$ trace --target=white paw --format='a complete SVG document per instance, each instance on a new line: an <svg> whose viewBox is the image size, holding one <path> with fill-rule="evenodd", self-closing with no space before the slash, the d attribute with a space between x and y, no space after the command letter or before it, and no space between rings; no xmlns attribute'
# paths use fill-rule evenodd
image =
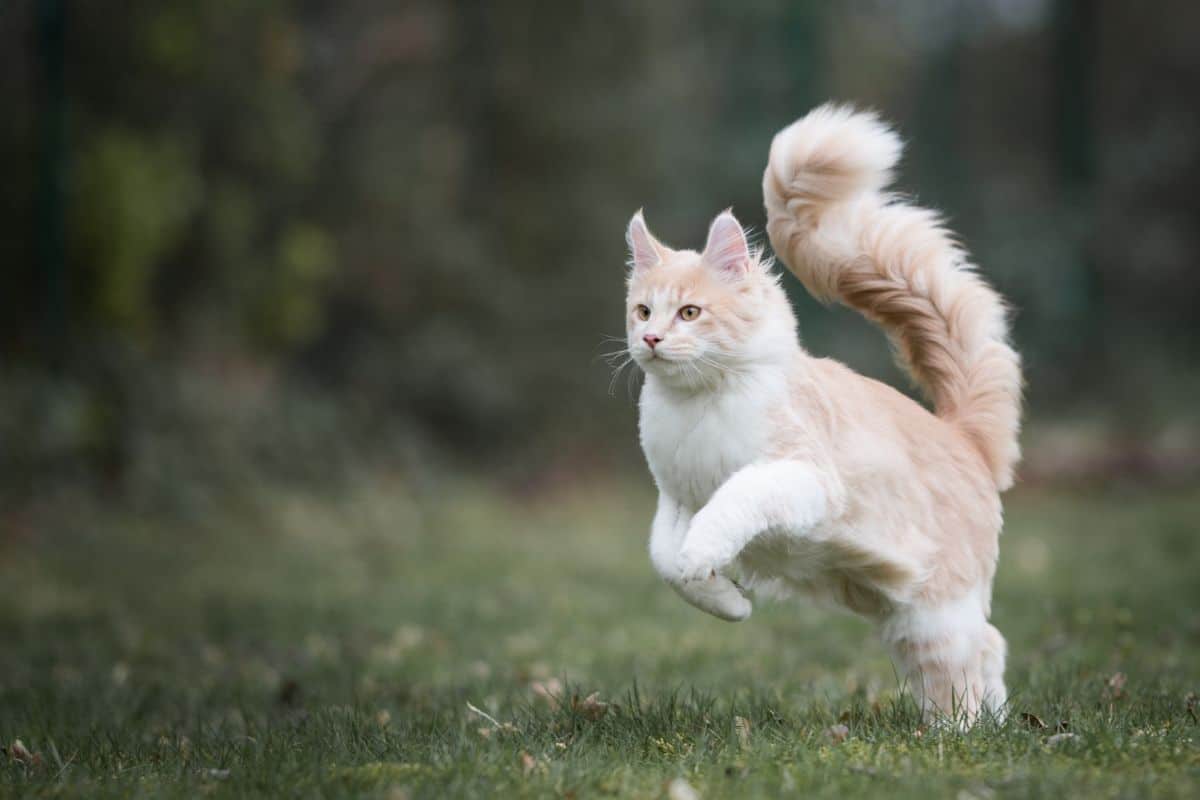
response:
<svg viewBox="0 0 1200 800"><path fill-rule="evenodd" d="M695 607L721 619L734 622L741 621L750 616L752 609L752 603L734 582L722 575L716 574L710 577L671 585L686 600Z"/></svg>
<svg viewBox="0 0 1200 800"><path fill-rule="evenodd" d="M719 554L704 548L685 543L679 552L678 563L679 577L682 582L704 581L717 577L721 570L727 565L727 561Z"/></svg>

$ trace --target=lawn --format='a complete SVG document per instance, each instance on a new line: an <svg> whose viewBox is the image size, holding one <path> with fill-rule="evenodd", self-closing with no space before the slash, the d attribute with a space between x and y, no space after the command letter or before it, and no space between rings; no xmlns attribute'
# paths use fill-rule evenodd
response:
<svg viewBox="0 0 1200 800"><path fill-rule="evenodd" d="M730 626L689 608L654 577L643 549L654 498L645 488L585 487L551 498L515 498L475 485L410 485L379 479L334 491L262 490L238 499L196 497L172 511L112 511L67 498L0 535L0 740L9 750L0 763L0 794L15 796L464 796L663 797L680 777L704 797L855 796L988 798L1009 796L1200 797L1200 550L1200 492L1132 490L1081 492L1022 490L1010 496L994 618L1009 640L1012 712L1005 725L982 724L965 735L922 727L868 625L798 600L759 604L749 622Z"/></svg>

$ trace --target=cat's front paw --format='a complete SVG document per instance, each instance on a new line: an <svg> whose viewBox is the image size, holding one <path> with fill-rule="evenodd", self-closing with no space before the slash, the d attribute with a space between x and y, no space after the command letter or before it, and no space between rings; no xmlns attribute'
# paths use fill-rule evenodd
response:
<svg viewBox="0 0 1200 800"><path fill-rule="evenodd" d="M707 581L717 576L728 564L728 559L722 554L701 546L686 542L679 552L678 563L679 577L682 582Z"/></svg>
<svg viewBox="0 0 1200 800"><path fill-rule="evenodd" d="M717 574L706 579L670 584L690 604L720 619L733 622L741 621L749 617L752 611L752 604L739 585L722 575Z"/></svg>

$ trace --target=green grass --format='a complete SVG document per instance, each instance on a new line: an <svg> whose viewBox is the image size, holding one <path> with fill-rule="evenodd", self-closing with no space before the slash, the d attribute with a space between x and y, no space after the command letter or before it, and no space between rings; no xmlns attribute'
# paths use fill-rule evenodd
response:
<svg viewBox="0 0 1200 800"><path fill-rule="evenodd" d="M22 741L41 763L0 759L0 794L23 796L596 796L663 797L667 782L682 776L705 797L843 796L1200 796L1200 727L1186 697L1200 688L1200 492L1016 493L1010 499L994 618L1009 639L1013 714L1004 726L982 724L965 735L923 728L898 688L892 666L866 623L795 600L759 606L743 625L723 624L689 608L654 577L643 548L654 498L645 489L596 488L553 500L517 501L480 488L408 488L381 480L337 495L262 490L251 502L208 499L171 514L114 512L66 499L0 536L0 742ZM536 690L562 681L566 701L555 706ZM469 702L502 724L499 729L467 708ZM840 723L849 731L843 742L827 732ZM590 707L583 699L594 691L607 708Z"/></svg>

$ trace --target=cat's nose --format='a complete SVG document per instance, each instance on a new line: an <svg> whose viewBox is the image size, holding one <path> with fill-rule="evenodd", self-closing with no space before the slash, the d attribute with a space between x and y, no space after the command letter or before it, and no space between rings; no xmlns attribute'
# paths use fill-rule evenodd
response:
<svg viewBox="0 0 1200 800"><path fill-rule="evenodd" d="M648 333L643 336L643 339L650 348L654 349L658 343L662 342L662 337L656 334Z"/></svg>

